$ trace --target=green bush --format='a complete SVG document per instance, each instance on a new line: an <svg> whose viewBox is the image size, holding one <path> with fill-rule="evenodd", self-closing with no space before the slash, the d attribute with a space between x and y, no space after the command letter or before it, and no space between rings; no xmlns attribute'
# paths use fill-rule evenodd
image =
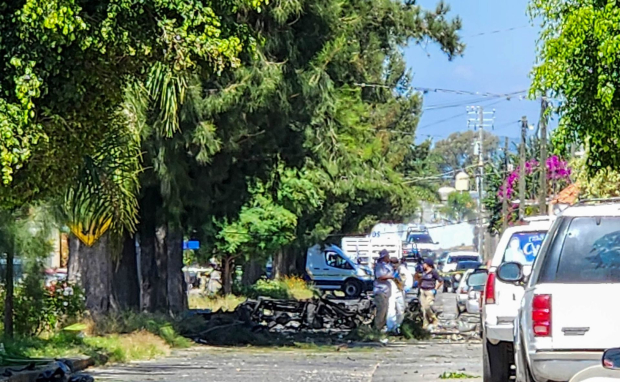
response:
<svg viewBox="0 0 620 382"><path fill-rule="evenodd" d="M28 274L22 283L16 286L14 293L14 327L16 335L27 336L35 336L45 332L56 332L64 326L78 321L85 312L84 294L79 286L66 282L46 288L39 274ZM2 290L2 302L7 292ZM1 306L2 311L4 315L4 306Z"/></svg>
<svg viewBox="0 0 620 382"><path fill-rule="evenodd" d="M256 284L248 288L241 288L240 293L250 298L256 298L260 296L278 299L307 299L313 297L315 292L303 279L296 277L284 277L286 278L276 280L264 279L259 280Z"/></svg>

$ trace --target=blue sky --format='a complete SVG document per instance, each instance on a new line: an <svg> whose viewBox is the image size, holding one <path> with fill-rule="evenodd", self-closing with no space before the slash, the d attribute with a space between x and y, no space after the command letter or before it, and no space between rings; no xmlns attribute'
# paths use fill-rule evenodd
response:
<svg viewBox="0 0 620 382"><path fill-rule="evenodd" d="M445 0L451 6L451 15L459 15L463 23L461 34L463 42L467 45L463 56L451 61L432 43L425 47L412 44L405 49L405 57L413 75L413 87L450 89L474 92L486 92L500 94L528 90L531 82L529 74L535 62L537 27L532 26L526 12L528 0ZM540 112L540 101L520 100L517 95L510 100L436 92L428 92L424 97L424 111L418 127L417 140L422 140L430 136L436 141L446 137L453 132L467 130L466 105L483 105L487 111L495 110L495 135L519 138L520 128L517 122L525 114L531 124L537 124ZM418 4L428 9L434 9L438 0L419 0Z"/></svg>

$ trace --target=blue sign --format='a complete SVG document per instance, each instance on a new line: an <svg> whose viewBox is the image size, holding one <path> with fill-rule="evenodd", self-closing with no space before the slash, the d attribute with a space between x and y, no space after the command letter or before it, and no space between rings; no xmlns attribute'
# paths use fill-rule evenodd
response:
<svg viewBox="0 0 620 382"><path fill-rule="evenodd" d="M199 249L200 245L199 246L199 241L184 241L183 244L183 250L195 250Z"/></svg>
<svg viewBox="0 0 620 382"><path fill-rule="evenodd" d="M508 244L504 257L504 261L516 261L525 264L532 264L534 261L539 251L546 234L543 232L523 232L513 234Z"/></svg>

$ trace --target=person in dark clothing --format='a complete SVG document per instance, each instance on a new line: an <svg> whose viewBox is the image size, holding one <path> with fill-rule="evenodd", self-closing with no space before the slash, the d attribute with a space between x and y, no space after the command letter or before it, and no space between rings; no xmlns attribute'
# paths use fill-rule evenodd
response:
<svg viewBox="0 0 620 382"><path fill-rule="evenodd" d="M435 325L438 321L433 308L436 292L443 284L443 280L434 266L434 261L430 258L425 258L423 264L423 273L419 276L420 292L420 301L423 313L424 321L424 326L428 328L429 325Z"/></svg>

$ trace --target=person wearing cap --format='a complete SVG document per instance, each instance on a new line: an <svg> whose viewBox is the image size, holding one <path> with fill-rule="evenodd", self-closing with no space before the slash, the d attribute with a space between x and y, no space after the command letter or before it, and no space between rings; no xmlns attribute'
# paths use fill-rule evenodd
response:
<svg viewBox="0 0 620 382"><path fill-rule="evenodd" d="M389 252L384 248L379 254L379 258L375 266L374 272L375 278L373 292L376 309L375 319L374 323L377 330L383 330L386 325L390 298L392 293L391 282L394 278L393 269L390 263L390 259Z"/></svg>
<svg viewBox="0 0 620 382"><path fill-rule="evenodd" d="M438 321L433 308L435 298L436 290L440 288L443 283L443 281L437 270L435 269L433 260L430 258L425 258L423 264L423 271L420 277L420 301L423 313L424 321L424 326L435 325Z"/></svg>

